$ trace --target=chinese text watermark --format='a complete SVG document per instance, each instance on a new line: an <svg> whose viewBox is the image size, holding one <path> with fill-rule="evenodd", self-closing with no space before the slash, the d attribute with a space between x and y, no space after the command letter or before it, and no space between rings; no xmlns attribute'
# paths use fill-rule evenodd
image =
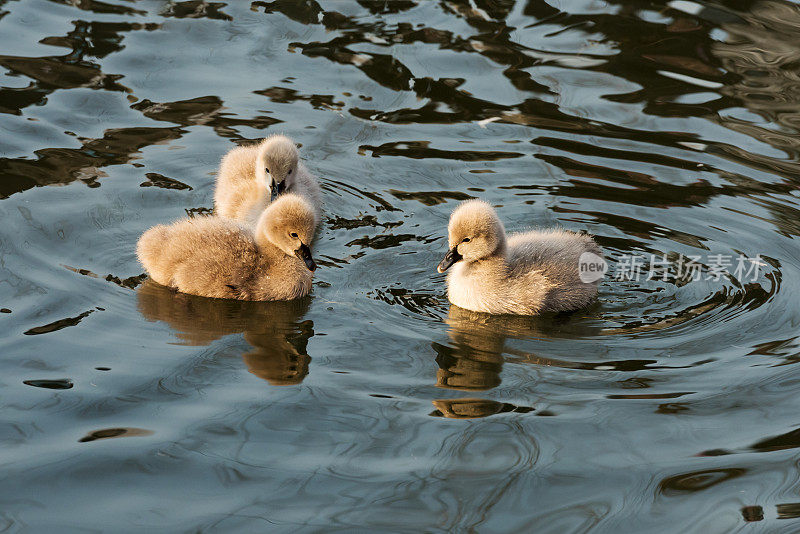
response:
<svg viewBox="0 0 800 534"><path fill-rule="evenodd" d="M686 282L703 280L716 282L728 277L732 277L741 283L757 281L760 273L760 268L767 265L760 256L750 257L743 255L710 254L704 257L697 255L686 256L682 255L649 255L622 255L618 257L613 270L609 269L609 264L602 257L586 251L579 258L579 276L582 282L591 283L600 280L611 270L610 277L618 281L672 281L679 280Z"/></svg>

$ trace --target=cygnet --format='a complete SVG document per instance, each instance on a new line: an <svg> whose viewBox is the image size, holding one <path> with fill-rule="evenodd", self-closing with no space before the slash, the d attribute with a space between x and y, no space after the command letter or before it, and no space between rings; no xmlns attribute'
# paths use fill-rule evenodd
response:
<svg viewBox="0 0 800 534"><path fill-rule="evenodd" d="M317 178L311 174L299 159L299 152L294 142L288 137L281 135L272 135L256 145L238 147L229 151L222 159L218 174L214 199L215 214L226 218L233 219L254 227L264 209L280 195L289 192L303 196L313 205L316 218L320 213L320 189Z"/></svg>
<svg viewBox="0 0 800 534"><path fill-rule="evenodd" d="M137 256L151 278L156 282L185 293L209 297L248 300L290 300L307 295L310 290L315 265L308 245L313 238L316 222L313 206L304 198L295 194L284 194L270 204L260 217L254 230L238 222L215 216L184 219L169 225L156 225L142 234L137 247Z"/></svg>
<svg viewBox="0 0 800 534"><path fill-rule="evenodd" d="M591 236L558 229L535 231L506 235L504 227L493 208L486 201L470 200L461 204L451 215L448 228L449 251L438 266L439 273L451 269L447 276L448 296L451 303L468 310L493 314L535 315L544 312L570 311L585 307L596 298L598 281L603 276L581 276L580 265L589 261L600 265L595 271L603 267L602 252Z"/></svg>

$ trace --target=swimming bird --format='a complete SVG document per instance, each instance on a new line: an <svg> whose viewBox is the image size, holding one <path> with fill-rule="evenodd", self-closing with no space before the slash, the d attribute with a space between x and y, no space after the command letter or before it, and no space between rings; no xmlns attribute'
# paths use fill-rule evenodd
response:
<svg viewBox="0 0 800 534"><path fill-rule="evenodd" d="M589 261L602 263L602 252L591 236L558 229L535 231L506 235L504 227L493 208L485 201L474 199L462 203L451 215L448 228L449 251L437 267L441 273L452 267L447 277L448 297L451 303L468 310L493 314L535 315L543 312L575 310L584 307L596 298L598 280L583 282L579 270L579 263Z"/></svg>
<svg viewBox="0 0 800 534"><path fill-rule="evenodd" d="M184 219L167 226L159 225L152 227L141 236L137 246L137 256L147 272L154 281L184 293L208 297L248 300L289 300L305 296L311 289L312 273L316 268L308 244L313 238L316 222L313 206L306 200L297 194L285 194L269 205L260 217L254 231L239 222L215 216Z"/></svg>
<svg viewBox="0 0 800 534"><path fill-rule="evenodd" d="M318 219L320 210L320 188L316 177L310 173L299 159L299 152L294 142L288 137L281 135L272 135L256 145L232 148L222 159L219 169L214 199L215 214L254 226L264 209L282 193L291 192L304 196L313 206Z"/></svg>

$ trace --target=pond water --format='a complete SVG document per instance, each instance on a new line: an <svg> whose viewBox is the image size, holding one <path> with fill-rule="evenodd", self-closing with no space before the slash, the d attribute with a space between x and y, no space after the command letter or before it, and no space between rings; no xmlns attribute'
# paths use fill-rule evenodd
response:
<svg viewBox="0 0 800 534"><path fill-rule="evenodd" d="M787 0L649 1L552 0L326 1L0 0L0 479L0 531L167 531L616 532L797 532L800 528L800 287L800 6ZM313 250L320 266L310 298L290 303L240 303L177 295L145 280L133 250L139 234L153 224L209 212L218 160L228 149L276 133L292 135L323 187L325 217ZM446 218L459 201L475 196L492 202L509 230L555 226L594 233L610 263L596 305L580 312L533 318L480 316L450 307L436 266L446 250Z"/></svg>

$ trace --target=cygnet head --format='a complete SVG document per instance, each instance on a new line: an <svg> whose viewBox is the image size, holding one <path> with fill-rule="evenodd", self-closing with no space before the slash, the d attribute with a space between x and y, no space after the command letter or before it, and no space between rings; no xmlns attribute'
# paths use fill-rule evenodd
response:
<svg viewBox="0 0 800 534"><path fill-rule="evenodd" d="M313 237L316 224L316 217L312 205L302 197L296 194L287 193L280 196L275 202L271 203L261 216L257 226L257 239L265 238L271 243L288 255L296 256L304 261L309 270L314 271L316 267L311 255L309 244Z"/></svg>
<svg viewBox="0 0 800 534"><path fill-rule="evenodd" d="M290 138L282 135L274 135L265 139L261 144L256 161L256 178L271 191L271 201L273 201L282 193L290 190L298 171L299 153L295 144Z"/></svg>
<svg viewBox="0 0 800 534"><path fill-rule="evenodd" d="M483 259L491 255L505 252L506 241L504 228L494 209L486 202L478 199L474 199L462 203L451 215L448 228L449 251L437 267L438 272L444 272L455 263L462 261L469 263Z"/></svg>

